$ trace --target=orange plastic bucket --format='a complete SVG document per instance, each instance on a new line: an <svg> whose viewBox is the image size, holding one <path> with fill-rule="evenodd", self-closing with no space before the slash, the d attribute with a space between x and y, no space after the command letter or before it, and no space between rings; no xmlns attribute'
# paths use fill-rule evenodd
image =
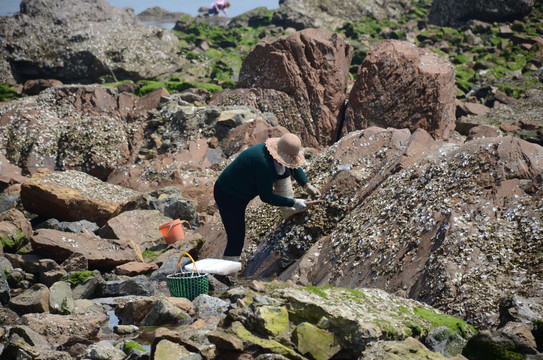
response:
<svg viewBox="0 0 543 360"><path fill-rule="evenodd" d="M173 221L159 226L159 230L161 231L162 235L165 240L167 244L172 244L180 240L184 239L184 234L182 228L180 219L177 219Z"/></svg>

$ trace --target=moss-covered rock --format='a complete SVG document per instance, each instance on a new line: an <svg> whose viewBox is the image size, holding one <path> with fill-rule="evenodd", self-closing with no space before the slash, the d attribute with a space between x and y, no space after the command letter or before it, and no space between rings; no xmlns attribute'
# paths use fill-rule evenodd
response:
<svg viewBox="0 0 543 360"><path fill-rule="evenodd" d="M258 351L280 350L282 355L289 356L283 346L287 346L289 351L315 359L328 359L341 352L342 356L358 357L370 343L382 340L402 340L409 337L425 339L432 330L444 327L456 335L440 339L440 347L447 347L453 338L467 339L475 333L474 327L454 317L443 314L424 304L392 295L377 289L351 289L328 286L299 288L295 289L276 285L281 283L266 284L266 296L257 295L250 291L245 293L238 302L241 306L228 312L226 332L243 340L243 352L257 344ZM284 336L288 328L291 332L290 341ZM220 342L226 342L224 336Z"/></svg>
<svg viewBox="0 0 543 360"><path fill-rule="evenodd" d="M421 359L432 360L444 360L448 358L438 353L433 352L428 349L419 341L410 337L402 341L382 341L376 342L370 345L363 355L363 359L368 360L394 360L398 359L407 360L417 360Z"/></svg>
<svg viewBox="0 0 543 360"><path fill-rule="evenodd" d="M234 322L228 330L243 341L245 348L250 348L250 347L259 349L257 352L279 354L288 357L289 359L304 360L307 358L297 353L293 350L282 344L274 340L259 337L253 334L245 328L241 322Z"/></svg>
<svg viewBox="0 0 543 360"><path fill-rule="evenodd" d="M11 100L22 97L23 95L21 94L15 89L8 84L6 83L0 83L0 102L8 101Z"/></svg>
<svg viewBox="0 0 543 360"><path fill-rule="evenodd" d="M134 350L138 350L144 352L146 352L146 349L137 342L135 341L129 341L124 345L123 352L124 350L125 354L128 354Z"/></svg>
<svg viewBox="0 0 543 360"><path fill-rule="evenodd" d="M4 251L12 253L15 253L25 245L25 241L26 239L23 233L18 229L13 226L4 226L0 231L0 243Z"/></svg>
<svg viewBox="0 0 543 360"><path fill-rule="evenodd" d="M305 322L298 325L295 329L293 335L295 344L299 352L305 355L308 354L315 360L327 360L333 357L341 348L335 336L331 332L321 329L310 323Z"/></svg>
<svg viewBox="0 0 543 360"><path fill-rule="evenodd" d="M62 279L63 281L67 281L71 283L73 288L74 287L83 283L86 279L96 274L92 271L82 271L78 272L74 272L69 274L63 278Z"/></svg>
<svg viewBox="0 0 543 360"><path fill-rule="evenodd" d="M258 326L260 330L264 333L269 335L273 337L285 337L289 329L289 320L288 313L286 307L282 306L260 306L255 310L255 314Z"/></svg>

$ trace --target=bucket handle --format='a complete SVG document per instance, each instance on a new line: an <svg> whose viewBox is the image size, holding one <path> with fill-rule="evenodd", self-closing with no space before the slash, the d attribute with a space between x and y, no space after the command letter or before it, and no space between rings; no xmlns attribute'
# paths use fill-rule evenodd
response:
<svg viewBox="0 0 543 360"><path fill-rule="evenodd" d="M193 276L196 272L200 277L200 273L196 266L195 262L191 255L185 252L186 253L182 253L178 260L175 271L176 274L177 272L178 267L181 271L181 273L184 273L183 268L180 266L181 260L185 255L189 257L192 262L193 266L192 272Z"/></svg>
<svg viewBox="0 0 543 360"><path fill-rule="evenodd" d="M171 222L168 230L166 234L162 236L165 237L166 237L170 231L174 224L172 221L172 224Z"/></svg>

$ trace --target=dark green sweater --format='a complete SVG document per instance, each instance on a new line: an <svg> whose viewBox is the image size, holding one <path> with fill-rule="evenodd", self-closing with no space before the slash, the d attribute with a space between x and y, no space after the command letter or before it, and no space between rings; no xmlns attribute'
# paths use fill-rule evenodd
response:
<svg viewBox="0 0 543 360"><path fill-rule="evenodd" d="M222 190L238 198L245 200L251 200L258 195L263 202L277 206L294 206L294 200L274 194L273 191L273 184L278 178L272 158L264 143L261 143L250 147L242 152L220 175L217 182ZM291 169L291 173L298 183L302 186L309 182L302 168Z"/></svg>

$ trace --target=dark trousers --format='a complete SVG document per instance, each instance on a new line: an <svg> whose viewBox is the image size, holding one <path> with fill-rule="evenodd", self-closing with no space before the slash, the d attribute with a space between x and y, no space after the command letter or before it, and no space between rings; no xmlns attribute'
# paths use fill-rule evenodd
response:
<svg viewBox="0 0 543 360"><path fill-rule="evenodd" d="M214 196L227 236L227 246L222 256L240 256L243 249L246 231L245 224L245 213L247 206L250 201L240 199L227 193L215 182L214 189ZM277 178L285 178L290 176L291 172L289 168L287 168L284 174Z"/></svg>
<svg viewBox="0 0 543 360"><path fill-rule="evenodd" d="M214 187L214 197L218 207L227 236L227 245L223 255L226 256L239 256L242 251L244 243L246 230L245 229L245 212L249 201L240 199L227 193L216 183Z"/></svg>

